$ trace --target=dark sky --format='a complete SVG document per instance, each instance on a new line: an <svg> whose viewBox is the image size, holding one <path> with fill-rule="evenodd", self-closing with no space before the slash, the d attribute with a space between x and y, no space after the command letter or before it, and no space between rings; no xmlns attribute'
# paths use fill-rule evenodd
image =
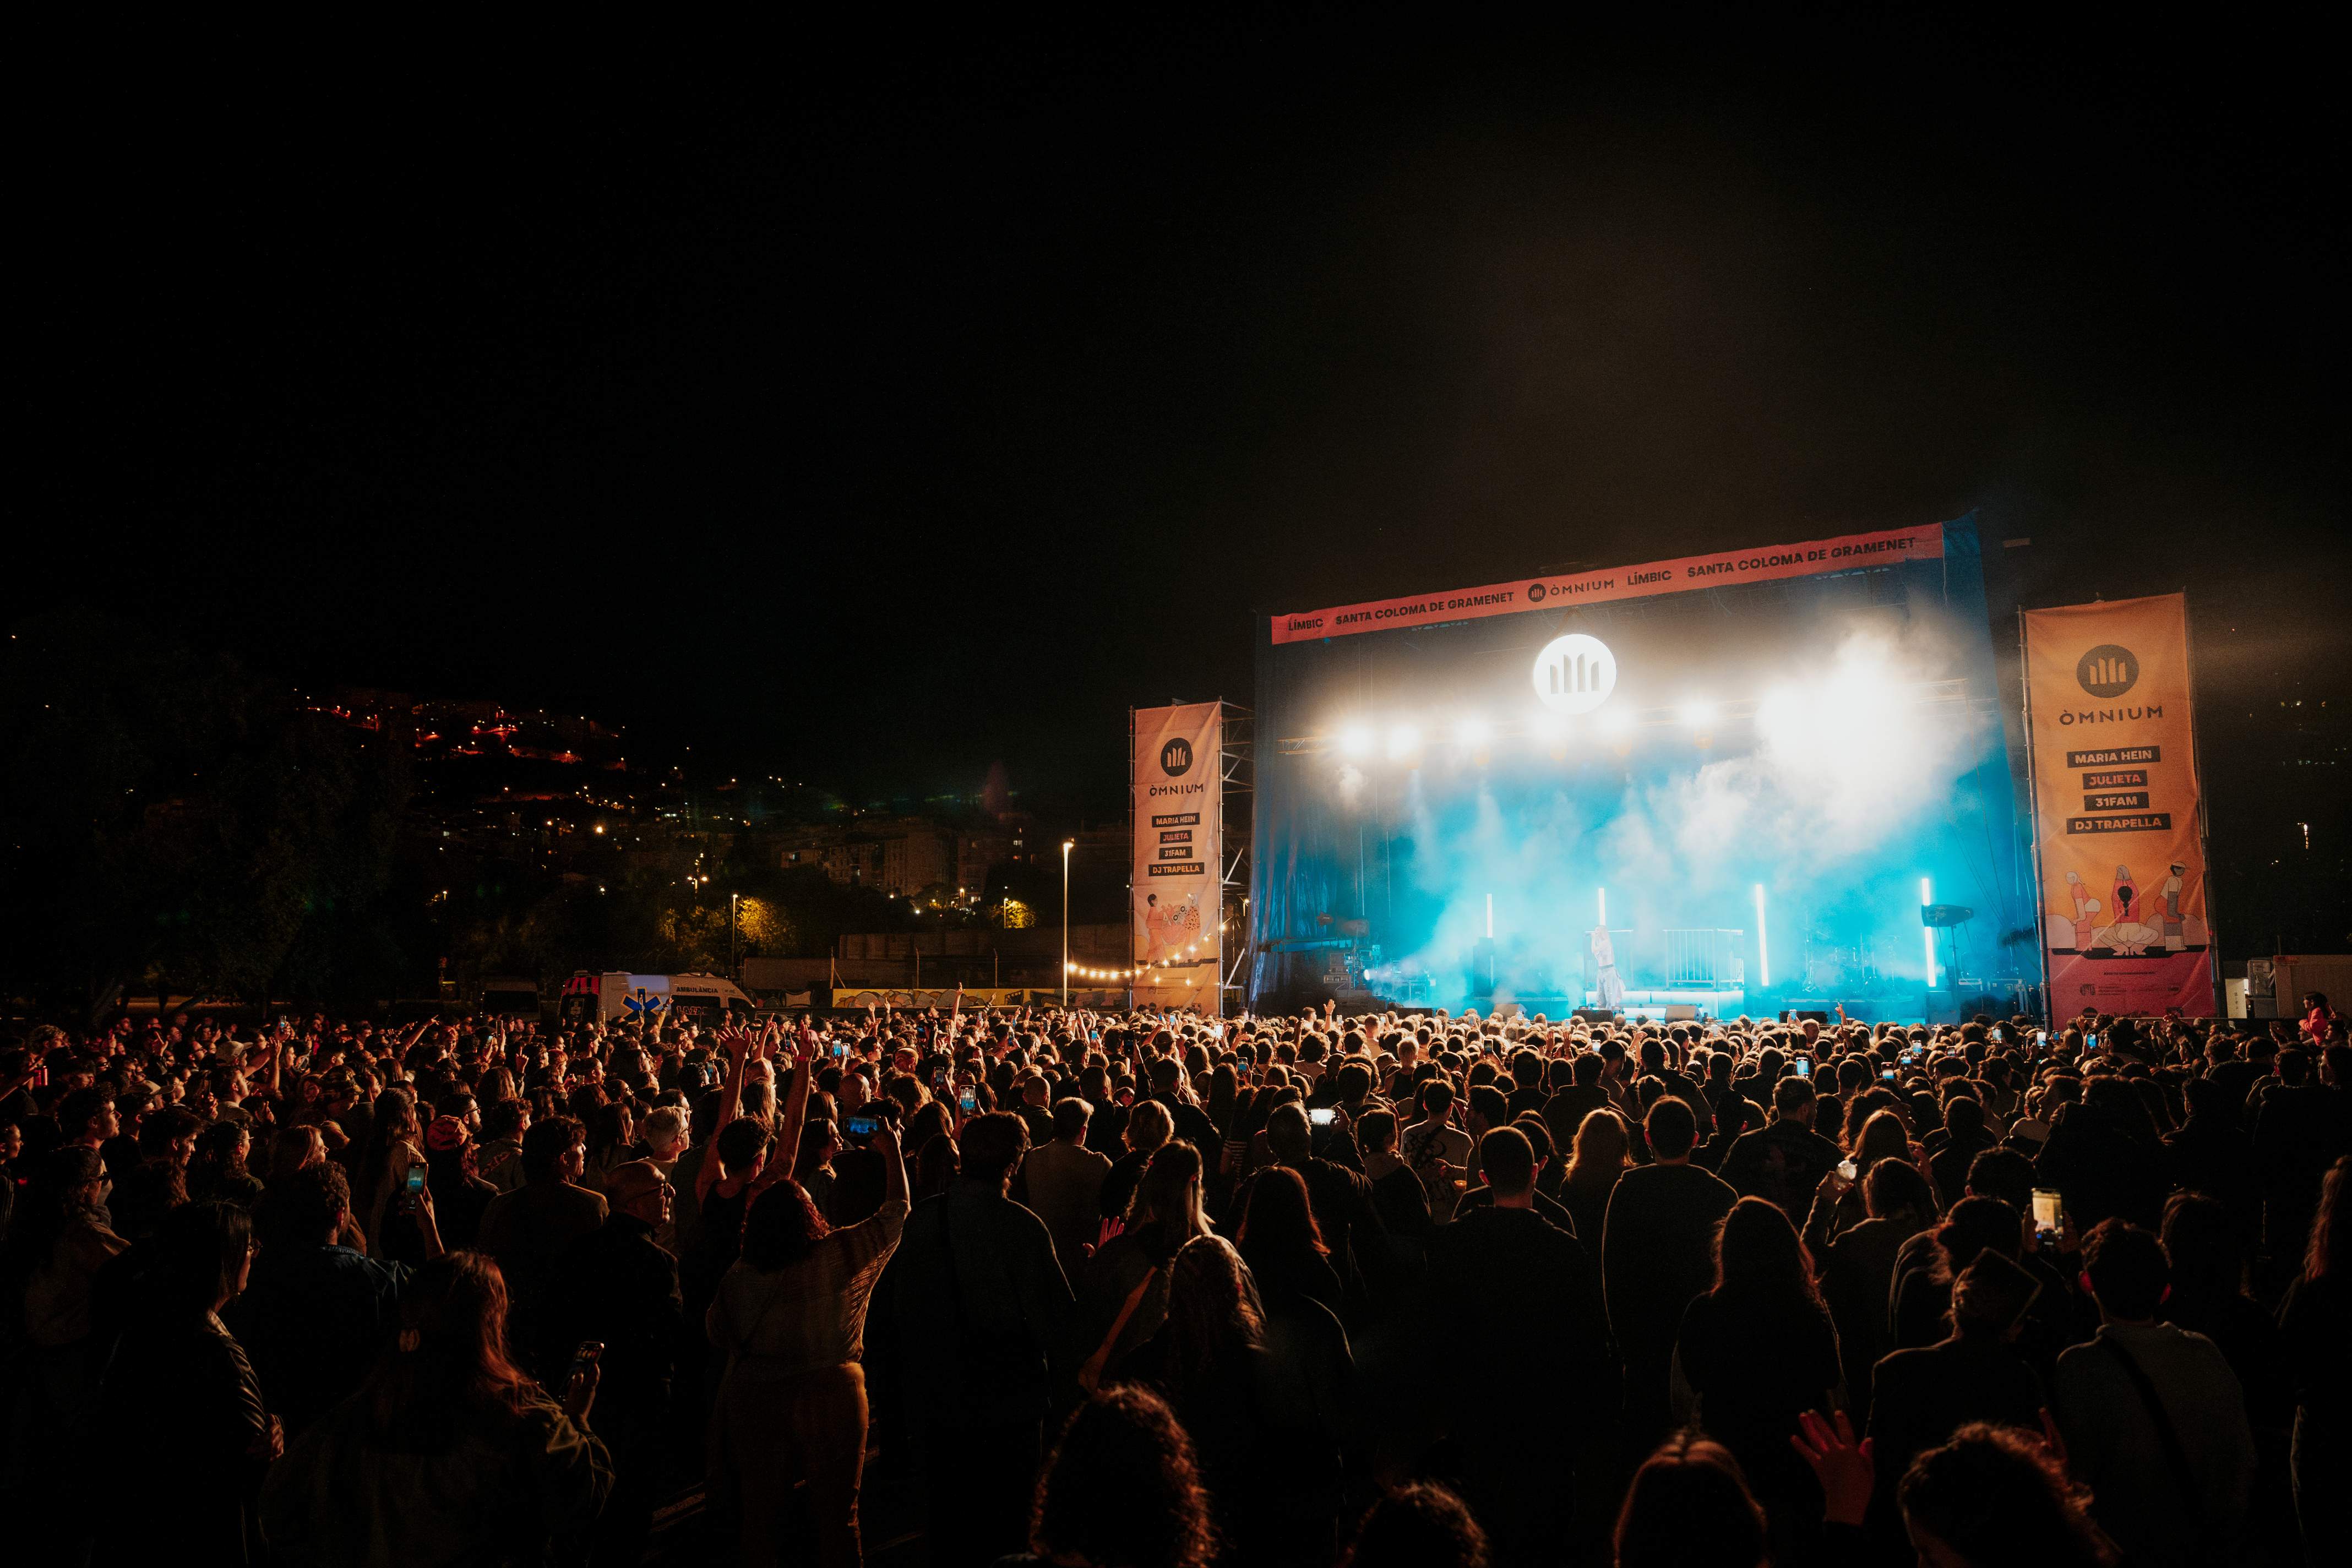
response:
<svg viewBox="0 0 2352 1568"><path fill-rule="evenodd" d="M169 60L60 66L40 142L20 146L20 389L31 414L10 510L60 553L14 602L79 592L289 676L588 710L705 758L866 792L971 787L996 757L1032 795L1118 808L1127 705L1249 694L1253 613L1496 581L1568 561L1613 563L1986 511L1988 536L2035 538L2021 566L2044 603L2190 587L2201 613L2250 627L2213 667L2345 658L2344 155L2334 51L2274 25L2260 35L2053 34L2041 26L1840 16L1741 34L1694 20L1651 37L1493 33L1430 16L1351 12L1115 35L895 33L764 43L624 41L599 60L530 52L458 68L354 47L320 73L216 45Z"/></svg>

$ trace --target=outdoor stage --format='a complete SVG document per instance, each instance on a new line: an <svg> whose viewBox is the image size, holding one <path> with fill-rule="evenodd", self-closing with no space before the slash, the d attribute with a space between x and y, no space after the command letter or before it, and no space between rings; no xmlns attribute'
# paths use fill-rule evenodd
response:
<svg viewBox="0 0 2352 1568"><path fill-rule="evenodd" d="M2019 982L2039 980L2017 787L2002 723L1974 518L1953 521L1273 616L1259 652L1248 1006L1264 1011L1331 998L1452 1008L1508 1005L1556 1017L1580 1005L1654 1016L1724 1016L1844 1005L1859 1017L1916 1018L2014 1003Z"/></svg>

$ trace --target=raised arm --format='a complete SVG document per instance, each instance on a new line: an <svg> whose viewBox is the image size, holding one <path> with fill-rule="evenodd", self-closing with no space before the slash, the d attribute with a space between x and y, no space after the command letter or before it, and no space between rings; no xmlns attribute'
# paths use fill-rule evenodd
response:
<svg viewBox="0 0 2352 1568"><path fill-rule="evenodd" d="M741 1093L747 1074L751 1042L748 1036L739 1031L729 1031L719 1036L719 1045L730 1055L730 1066L723 1086L721 1101L711 1131L711 1139L715 1142L718 1133L740 1115ZM715 1164L706 1159L705 1171L715 1171Z"/></svg>

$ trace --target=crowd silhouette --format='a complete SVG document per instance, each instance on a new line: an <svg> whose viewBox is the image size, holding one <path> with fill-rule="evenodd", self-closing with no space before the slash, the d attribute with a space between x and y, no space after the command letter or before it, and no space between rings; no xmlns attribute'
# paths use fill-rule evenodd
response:
<svg viewBox="0 0 2352 1568"><path fill-rule="evenodd" d="M80 1037L44 1026L0 1050L0 1268L6 1279L1 1476L26 1563L859 1564L877 1484L907 1504L891 1561L1097 1568L1385 1568L1391 1565L2336 1564L2351 1562L2352 1042L2319 996L2282 1021L1989 1018L1938 1028L1861 1021L1300 1013L1233 1018L1026 1008L597 1024L127 1021Z"/></svg>

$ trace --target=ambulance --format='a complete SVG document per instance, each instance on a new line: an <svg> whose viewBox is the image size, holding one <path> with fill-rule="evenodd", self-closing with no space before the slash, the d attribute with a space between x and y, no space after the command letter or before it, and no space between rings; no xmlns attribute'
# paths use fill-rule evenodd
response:
<svg viewBox="0 0 2352 1568"><path fill-rule="evenodd" d="M578 972L563 984L559 1009L559 1024L567 1026L589 1022L614 1023L636 1016L710 1025L746 1018L759 1011L756 1002L733 983L722 977L698 973L678 974Z"/></svg>

